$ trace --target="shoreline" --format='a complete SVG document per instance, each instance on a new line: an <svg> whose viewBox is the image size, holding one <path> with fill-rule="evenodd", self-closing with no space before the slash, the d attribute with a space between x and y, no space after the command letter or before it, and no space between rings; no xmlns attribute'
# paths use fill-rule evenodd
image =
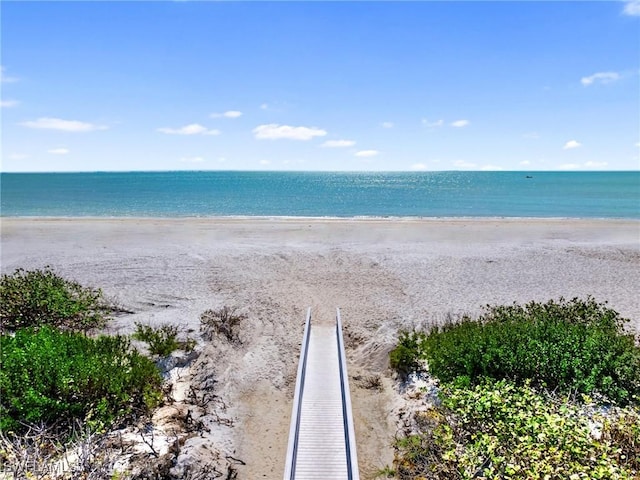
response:
<svg viewBox="0 0 640 480"><path fill-rule="evenodd" d="M3 249L3 260L8 260L7 252L18 254L7 241L15 236L22 237L25 244L34 244L49 236L56 242L68 243L72 238L77 246L84 238L88 245L100 241L107 249L110 244L126 247L149 243L149 247L164 249L165 245L157 235L162 234L192 250L199 248L209 251L209 242L215 242L225 249L241 246L257 249L285 247L300 248L340 248L374 250L383 245L394 250L399 246L419 255L421 249L427 248L435 254L476 253L490 254L492 249L499 244L515 249L537 245L557 245L576 242L580 244L599 245L624 245L630 248L640 248L640 220L536 218L488 218L480 217L458 218L351 218L297 217L213 217L209 218L153 217L37 217L7 217L0 219L0 238L7 248Z"/></svg>

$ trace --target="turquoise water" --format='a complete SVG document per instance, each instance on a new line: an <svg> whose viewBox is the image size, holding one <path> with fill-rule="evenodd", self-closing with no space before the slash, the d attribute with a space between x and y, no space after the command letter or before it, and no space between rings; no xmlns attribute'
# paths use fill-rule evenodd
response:
<svg viewBox="0 0 640 480"><path fill-rule="evenodd" d="M640 218L640 171L628 172L447 172L403 173L251 172L133 172L0 174L1 216L127 217L286 216L330 217L541 217L608 218Z"/></svg>

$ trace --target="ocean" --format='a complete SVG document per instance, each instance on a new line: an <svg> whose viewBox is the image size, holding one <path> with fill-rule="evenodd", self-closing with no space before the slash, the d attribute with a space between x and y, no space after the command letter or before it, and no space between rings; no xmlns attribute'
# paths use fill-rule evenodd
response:
<svg viewBox="0 0 640 480"><path fill-rule="evenodd" d="M248 172L177 171L173 172L25 173L0 173L1 217L169 217L252 216L267 217L447 217L625 218L640 219L640 172L414 172L410 173Z"/></svg>

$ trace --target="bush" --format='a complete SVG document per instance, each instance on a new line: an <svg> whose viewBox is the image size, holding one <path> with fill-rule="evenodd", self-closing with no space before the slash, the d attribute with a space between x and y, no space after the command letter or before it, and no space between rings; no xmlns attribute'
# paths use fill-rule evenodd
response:
<svg viewBox="0 0 640 480"><path fill-rule="evenodd" d="M205 340L212 340L215 335L221 335L228 341L234 344L240 344L241 342L239 337L238 328L241 322L246 319L246 315L237 313L236 309L225 306L217 310L207 310L201 314L201 332Z"/></svg>
<svg viewBox="0 0 640 480"><path fill-rule="evenodd" d="M606 416L596 410L589 412L582 407L537 392L528 385L518 386L506 381L480 383L472 388L444 387L442 405L417 414L418 433L397 440L395 465L398 479L461 479L484 478L519 479L635 479L640 472L640 413L631 407L613 410ZM600 435L591 434L594 424L601 424Z"/></svg>
<svg viewBox="0 0 640 480"><path fill-rule="evenodd" d="M45 326L38 330L24 329L17 331L14 336L0 335L0 430L18 429L21 422L36 423L70 422L75 419L83 419L97 427L108 424L121 416L149 411L161 401L161 376L153 363L130 348L129 340L121 336L112 337L104 336L93 339L78 333L64 332Z"/></svg>
<svg viewBox="0 0 640 480"><path fill-rule="evenodd" d="M136 323L137 330L132 337L136 339L148 343L150 353L163 357L170 355L173 351L181 349L188 351L194 350L195 342L189 338L185 341L181 341L177 339L178 333L178 327L174 325L165 324L157 328L142 324Z"/></svg>
<svg viewBox="0 0 640 480"><path fill-rule="evenodd" d="M405 378L411 373L420 371L423 367L424 347L424 343L426 336L423 332L401 332L399 337L398 344L389 354L391 368L395 370L401 377Z"/></svg>
<svg viewBox="0 0 640 480"><path fill-rule="evenodd" d="M43 270L26 271L18 268L12 275L3 274L0 281L0 324L3 329L14 331L20 328L48 325L65 328L72 330L83 331L104 326L112 309L104 300L101 290L84 287L77 283L63 278L54 272L48 266Z"/></svg>
<svg viewBox="0 0 640 480"><path fill-rule="evenodd" d="M529 378L536 386L544 386L551 390L574 391L589 394L600 393L612 401L624 404L640 397L640 348L636 345L634 335L624 333L623 326L628 320L622 319L617 312L589 298L585 302L580 299L553 301L543 304L532 302L524 306L516 305L487 307L487 312L476 321L469 318L434 329L419 346L422 354L428 361L430 373L444 381L451 381L459 377L467 377L473 384L486 377L496 379L510 379L520 384Z"/></svg>

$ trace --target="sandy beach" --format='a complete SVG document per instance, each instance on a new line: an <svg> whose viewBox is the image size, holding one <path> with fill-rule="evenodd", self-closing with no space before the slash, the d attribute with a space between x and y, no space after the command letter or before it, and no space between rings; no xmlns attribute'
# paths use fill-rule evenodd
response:
<svg viewBox="0 0 640 480"><path fill-rule="evenodd" d="M215 426L209 435L188 441L183 454L202 459L211 446L242 460L238 478L282 479L297 361L306 308L311 306L315 323L333 322L336 307L340 307L345 330L361 476L366 479L393 460L391 445L398 423L393 413L399 398L386 358L399 330L425 326L452 316L480 313L482 305L592 296L631 320L630 328L640 332L640 222L623 220L509 219L224 219L45 219L3 218L1 222L1 273L50 265L60 274L97 288L133 314L118 316L109 326L111 332L132 333L135 322L156 324L175 323L197 338L202 311L228 305L247 315L241 332L241 346L203 344L192 379L201 383L207 374L225 406L224 414L233 420L233 426ZM380 374L383 387L381 391L364 388L357 378Z"/></svg>

